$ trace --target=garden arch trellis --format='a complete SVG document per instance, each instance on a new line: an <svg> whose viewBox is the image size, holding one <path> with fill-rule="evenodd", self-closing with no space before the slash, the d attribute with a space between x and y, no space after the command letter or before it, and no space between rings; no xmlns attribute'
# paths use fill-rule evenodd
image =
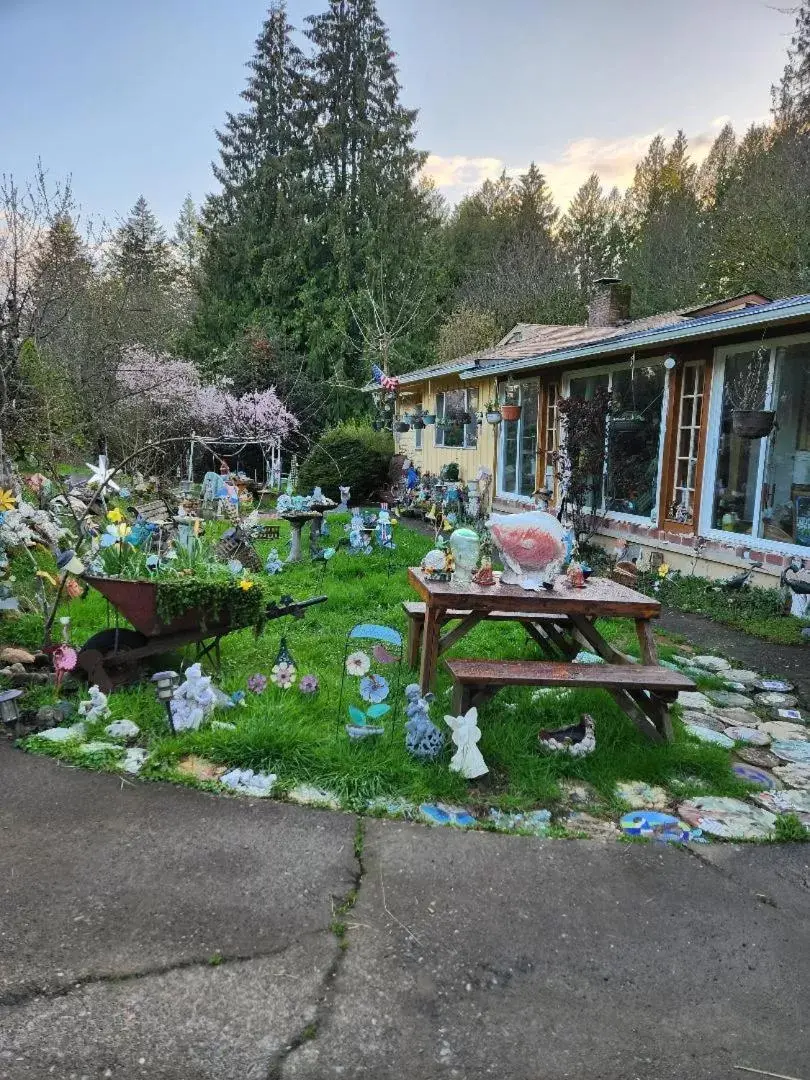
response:
<svg viewBox="0 0 810 1080"><path fill-rule="evenodd" d="M213 454L215 458L223 458L214 447L220 447L224 444L230 448L226 451L230 456L238 456L251 446L258 447L261 452L265 470L264 481L264 488L279 488L282 482L281 461L281 436L272 436L264 439L256 437L245 437L224 435L213 437L202 436L192 432L189 438L189 446L187 454L186 471L187 480L192 484L194 477L194 460L195 446L199 444L205 450Z"/></svg>

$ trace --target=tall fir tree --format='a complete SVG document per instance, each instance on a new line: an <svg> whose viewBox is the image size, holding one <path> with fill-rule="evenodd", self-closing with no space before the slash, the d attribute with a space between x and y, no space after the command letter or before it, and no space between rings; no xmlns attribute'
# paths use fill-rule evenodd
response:
<svg viewBox="0 0 810 1080"><path fill-rule="evenodd" d="M597 173L592 173L576 192L560 224L560 239L575 267L582 296L587 296L596 278L615 273L620 255L621 239L619 196L616 189L605 197Z"/></svg>
<svg viewBox="0 0 810 1080"><path fill-rule="evenodd" d="M135 285L141 286L160 279L166 282L172 275L172 263L169 244L164 230L149 207L145 197L140 195L127 218L113 236L108 262L113 273Z"/></svg>
<svg viewBox="0 0 810 1080"><path fill-rule="evenodd" d="M803 0L796 12L795 26L788 53L786 65L779 85L772 88L772 108L777 128L781 131L791 131L795 133L810 134L810 0Z"/></svg>

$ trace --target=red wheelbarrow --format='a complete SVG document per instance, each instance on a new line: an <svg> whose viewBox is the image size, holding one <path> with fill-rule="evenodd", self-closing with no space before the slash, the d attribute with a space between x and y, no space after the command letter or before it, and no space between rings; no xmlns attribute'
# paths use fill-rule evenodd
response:
<svg viewBox="0 0 810 1080"><path fill-rule="evenodd" d="M200 607L190 608L166 623L160 618L157 608L158 582L85 576L84 580L106 598L134 628L116 627L104 630L92 636L78 652L78 667L86 673L89 681L107 694L116 687L136 682L143 674L142 661L149 657L173 651L191 644L196 645L196 658L213 657L218 668L220 660L220 641L227 633L246 628L223 613L214 619ZM276 604L269 605L265 613L267 622L285 616L302 617L305 609L327 601L327 596L319 596L298 602L285 596Z"/></svg>

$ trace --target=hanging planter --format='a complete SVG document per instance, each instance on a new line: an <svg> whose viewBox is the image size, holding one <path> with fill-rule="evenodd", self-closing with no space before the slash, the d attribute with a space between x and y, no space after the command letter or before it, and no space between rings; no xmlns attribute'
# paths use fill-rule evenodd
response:
<svg viewBox="0 0 810 1080"><path fill-rule="evenodd" d="M395 430L400 433L404 433L410 430L410 424L404 421L398 421L395 425Z"/></svg>
<svg viewBox="0 0 810 1080"><path fill-rule="evenodd" d="M422 418L424 425L428 426L436 424L436 414L432 413L423 413Z"/></svg>
<svg viewBox="0 0 810 1080"><path fill-rule="evenodd" d="M491 401L487 403L485 411L485 416L488 423L495 425L501 422L502 414L497 402L495 401Z"/></svg>
<svg viewBox="0 0 810 1080"><path fill-rule="evenodd" d="M415 429L423 429L425 426L424 419L422 416L418 415L413 418L411 422L411 426Z"/></svg>
<svg viewBox="0 0 810 1080"><path fill-rule="evenodd" d="M645 422L644 418L639 412L626 412L612 417L611 416L610 423L611 430L617 433L628 433L638 431L644 426Z"/></svg>
<svg viewBox="0 0 810 1080"><path fill-rule="evenodd" d="M501 418L505 421L516 421L520 419L522 409L522 405L508 404L502 404L500 410Z"/></svg>
<svg viewBox="0 0 810 1080"><path fill-rule="evenodd" d="M773 428L776 415L775 411L732 409L732 430L735 435L743 439L753 440L768 436Z"/></svg>
<svg viewBox="0 0 810 1080"><path fill-rule="evenodd" d="M461 414L460 421L463 424L472 424L474 417L469 411L465 411Z"/></svg>

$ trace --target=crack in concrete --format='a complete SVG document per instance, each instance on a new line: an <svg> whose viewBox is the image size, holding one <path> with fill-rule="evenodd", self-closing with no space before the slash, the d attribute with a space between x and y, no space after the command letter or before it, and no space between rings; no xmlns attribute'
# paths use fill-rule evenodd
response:
<svg viewBox="0 0 810 1080"><path fill-rule="evenodd" d="M341 967L348 948L346 937L347 927L337 919L355 906L366 871L363 856L365 825L363 816L358 816L354 842L354 853L356 868L352 885L344 897L333 906L335 917L330 928L338 942L338 951L332 963L324 974L315 1003L315 1017L300 1030L275 1056L268 1069L266 1080L283 1080L284 1067L288 1058L304 1045L316 1037L323 1020L331 1007L330 992Z"/></svg>
<svg viewBox="0 0 810 1080"><path fill-rule="evenodd" d="M218 968L226 965L246 963L278 956L292 947L296 943L290 942L279 948L257 953L225 955L217 952L207 957L189 959L128 972L91 973L79 976L64 984L54 986L43 985L35 986L31 984L0 993L0 1007L19 1007L38 1000L52 1000L65 997L86 987L98 984L109 984L113 985L200 967ZM322 933L322 930L312 930L301 935L296 941Z"/></svg>

